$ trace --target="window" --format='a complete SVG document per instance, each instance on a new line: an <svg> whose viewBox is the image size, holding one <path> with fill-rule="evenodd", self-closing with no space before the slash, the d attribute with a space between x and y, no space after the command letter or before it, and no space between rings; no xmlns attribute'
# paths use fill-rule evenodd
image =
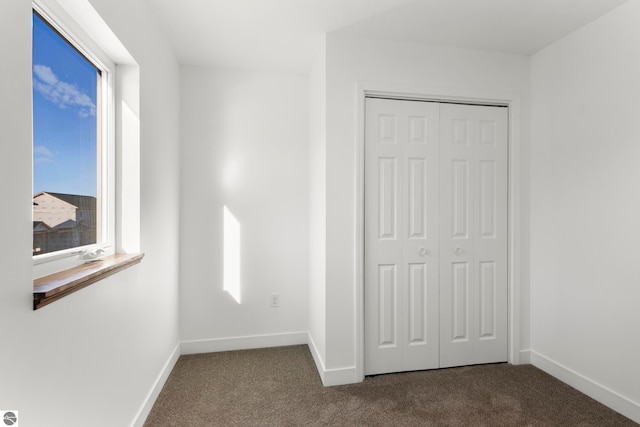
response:
<svg viewBox="0 0 640 427"><path fill-rule="evenodd" d="M42 4L34 3L32 37L33 200L33 244L34 278L80 264L98 255L113 253L115 235L114 184L114 76L115 66L69 18L54 14Z"/></svg>
<svg viewBox="0 0 640 427"><path fill-rule="evenodd" d="M139 155L140 141L139 104L140 80L139 65L89 2L59 2L55 0L33 0L33 66L32 70L33 128L33 308L38 309L122 270L141 262L144 254L140 253L139 180ZM118 74L115 64L102 50L118 60Z"/></svg>

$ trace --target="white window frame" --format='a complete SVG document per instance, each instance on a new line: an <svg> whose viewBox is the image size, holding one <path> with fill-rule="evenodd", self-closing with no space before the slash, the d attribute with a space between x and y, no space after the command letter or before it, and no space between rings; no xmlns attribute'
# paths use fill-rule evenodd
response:
<svg viewBox="0 0 640 427"><path fill-rule="evenodd" d="M97 219L97 226L101 228L95 233L100 237L100 241L94 244L33 256L33 277L37 278L80 265L97 256L101 257L114 254L117 246L116 237L116 223L115 194L116 182L115 97L116 65L73 19L54 0L33 0L32 5L33 9L69 42L101 71L101 94L99 98L100 105L97 109L102 115L100 122L101 137L99 142L100 160L97 164L97 180L99 193Z"/></svg>

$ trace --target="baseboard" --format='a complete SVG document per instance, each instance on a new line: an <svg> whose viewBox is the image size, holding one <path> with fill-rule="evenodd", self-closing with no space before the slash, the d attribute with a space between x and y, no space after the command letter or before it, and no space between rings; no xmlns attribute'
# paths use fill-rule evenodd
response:
<svg viewBox="0 0 640 427"><path fill-rule="evenodd" d="M185 341L181 342L181 351L183 355L192 354L251 349L306 344L307 343L308 332L294 332L287 333L247 336L212 339Z"/></svg>
<svg viewBox="0 0 640 427"><path fill-rule="evenodd" d="M167 361L163 367L151 389L145 399L141 407L136 415L132 424L132 427L142 427L150 412L165 383L179 358L181 353L181 347L179 342L170 355Z"/></svg>
<svg viewBox="0 0 640 427"><path fill-rule="evenodd" d="M361 382L361 380L357 378L357 371L355 367L351 367L332 369L327 369L311 335L308 335L308 345L316 366L318 372L322 382L325 387Z"/></svg>
<svg viewBox="0 0 640 427"><path fill-rule="evenodd" d="M521 350L519 353L519 364L531 364L531 350Z"/></svg>
<svg viewBox="0 0 640 427"><path fill-rule="evenodd" d="M308 333L307 341L309 349L313 359L316 366L317 371L320 377L324 386L325 380L325 370L324 363L323 359L319 353L315 342L310 334Z"/></svg>
<svg viewBox="0 0 640 427"><path fill-rule="evenodd" d="M640 403L635 402L624 396L598 383L571 369L560 364L545 356L534 351L530 351L530 358L533 365L564 382L601 403L605 405L636 422L640 424Z"/></svg>
<svg viewBox="0 0 640 427"><path fill-rule="evenodd" d="M351 384L356 383L361 381L357 379L356 368L354 367L346 367L344 368L326 369L324 373L324 378L323 385L327 387L347 384Z"/></svg>

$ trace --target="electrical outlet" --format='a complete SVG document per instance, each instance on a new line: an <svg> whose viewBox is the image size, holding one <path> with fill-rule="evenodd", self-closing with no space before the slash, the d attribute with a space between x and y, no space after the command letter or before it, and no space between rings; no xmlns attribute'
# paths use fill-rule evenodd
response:
<svg viewBox="0 0 640 427"><path fill-rule="evenodd" d="M271 308L278 308L280 304L280 295L276 293L272 294L271 295Z"/></svg>

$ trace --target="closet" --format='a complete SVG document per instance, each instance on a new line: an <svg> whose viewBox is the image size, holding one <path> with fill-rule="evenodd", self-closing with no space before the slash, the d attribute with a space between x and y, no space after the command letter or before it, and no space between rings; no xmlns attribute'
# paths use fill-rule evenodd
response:
<svg viewBox="0 0 640 427"><path fill-rule="evenodd" d="M507 361L507 340L507 279L508 111L507 107L375 98L367 98L365 106L365 237L364 258L365 375Z"/></svg>

